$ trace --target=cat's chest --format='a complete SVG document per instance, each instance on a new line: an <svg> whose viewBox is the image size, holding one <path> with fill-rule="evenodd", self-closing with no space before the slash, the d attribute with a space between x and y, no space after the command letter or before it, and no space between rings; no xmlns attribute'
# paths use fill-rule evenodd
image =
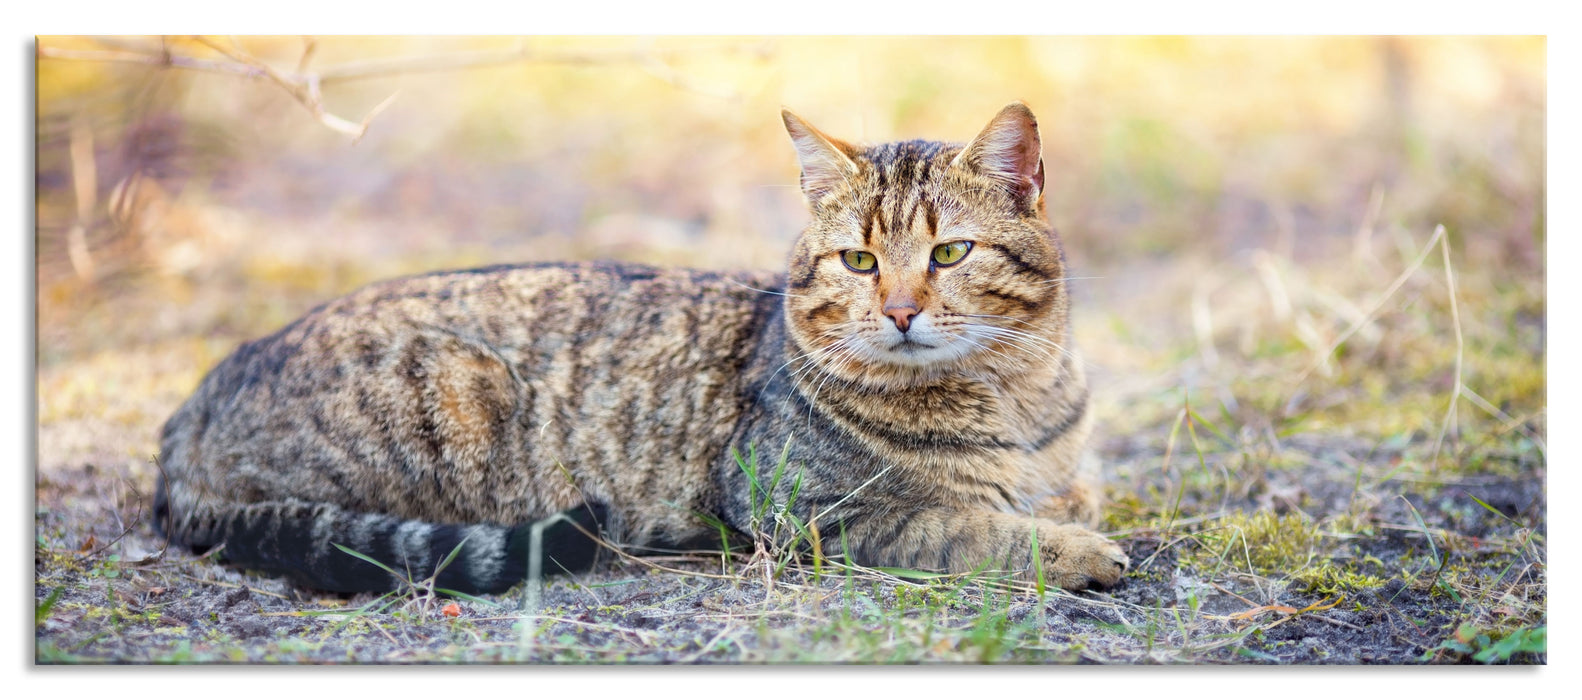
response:
<svg viewBox="0 0 1582 700"><path fill-rule="evenodd" d="M823 413L852 433L871 442L895 458L908 457L926 462L935 459L951 463L975 454L994 453L1034 446L1038 438L1040 417L1035 393L1007 389L990 382L964 378L906 390L876 392L847 384L814 398Z"/></svg>
<svg viewBox="0 0 1582 700"><path fill-rule="evenodd" d="M928 494L930 500L1015 512L1026 510L1025 493L1029 484L1041 483L1049 465L1044 463L1059 456L1049 453L1042 437L1047 431L1037 398L982 382L964 382L894 395L839 394L820 401L827 417L863 443L895 478L911 483L916 492Z"/></svg>

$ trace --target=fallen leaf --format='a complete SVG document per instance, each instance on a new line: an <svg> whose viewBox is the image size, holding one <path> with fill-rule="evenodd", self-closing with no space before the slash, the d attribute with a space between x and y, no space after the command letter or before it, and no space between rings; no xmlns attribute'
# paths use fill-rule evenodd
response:
<svg viewBox="0 0 1582 700"><path fill-rule="evenodd" d="M1328 599L1309 605L1301 609L1297 609L1287 605L1266 605L1257 607L1241 612L1229 615L1229 619L1249 619L1266 612L1276 612L1288 616L1304 613L1331 609L1339 605L1343 597L1337 599L1332 603L1328 603Z"/></svg>
<svg viewBox="0 0 1582 700"><path fill-rule="evenodd" d="M1266 605L1230 615L1230 619L1248 619L1266 612L1278 612L1287 615L1292 615L1298 612L1296 609L1289 606L1279 605Z"/></svg>
<svg viewBox="0 0 1582 700"><path fill-rule="evenodd" d="M1329 599L1314 603L1298 611L1302 613L1332 609L1338 605L1344 600L1344 596L1340 596L1332 603L1324 604Z"/></svg>

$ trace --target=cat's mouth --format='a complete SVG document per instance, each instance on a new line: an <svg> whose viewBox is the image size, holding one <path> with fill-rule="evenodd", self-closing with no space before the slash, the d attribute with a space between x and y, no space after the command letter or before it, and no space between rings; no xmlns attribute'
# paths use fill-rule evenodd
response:
<svg viewBox="0 0 1582 700"><path fill-rule="evenodd" d="M910 353L933 349L938 346L918 342L908 338L902 340L889 348L889 351L894 352Z"/></svg>
<svg viewBox="0 0 1582 700"><path fill-rule="evenodd" d="M903 332L887 322L871 327L855 338L856 358L872 363L920 368L931 368L957 361L971 352L974 344L961 342L951 334L939 330L927 315L919 315L913 319L909 332Z"/></svg>

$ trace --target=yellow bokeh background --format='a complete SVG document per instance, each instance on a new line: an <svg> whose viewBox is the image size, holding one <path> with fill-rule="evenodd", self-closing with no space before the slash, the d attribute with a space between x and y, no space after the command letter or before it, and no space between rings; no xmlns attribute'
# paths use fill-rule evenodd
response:
<svg viewBox="0 0 1582 700"><path fill-rule="evenodd" d="M1208 382L1190 357L1222 378L1260 388L1288 378L1345 332L1442 223L1456 257L1468 344L1497 354L1536 331L1539 355L1467 363L1495 404L1542 412L1545 218L1546 39L1532 37L665 37L39 37L37 69L37 237L41 450L47 461L104 451L146 462L155 427L228 347L277 328L317 303L379 278L441 268L534 260L608 258L715 268L779 268L806 215L780 110L788 107L832 135L854 141L970 138L1006 103L1021 99L1038 115L1046 164L1048 210L1077 272L1077 333L1095 368L1112 373L1105 396L1123 398ZM1366 325L1356 336L1384 349L1362 358L1437 406L1450 332L1443 282L1426 272L1394 323L1423 334L1409 343ZM328 127L275 81L237 71L242 54L296 81L322 76L322 108L355 124L388 99L359 140ZM115 205L139 177L138 219L130 226ZM1282 358L1262 370L1212 360L1233 351L1246 361ZM158 65L168 53L189 66ZM517 60L484 61L517 50Z"/></svg>
<svg viewBox="0 0 1582 700"><path fill-rule="evenodd" d="M89 115L101 150L111 150L141 121L159 117L180 124L180 172L171 178L238 210L288 216L436 219L500 243L515 236L574 236L610 216L644 219L709 237L783 242L799 226L796 191L768 198L760 190L793 184L797 167L777 116L784 105L832 134L862 142L905 138L968 139L1003 103L1023 99L1040 117L1050 178L1051 217L1089 255L1125 255L1267 235L1268 230L1217 231L1227 207L1245 201L1268 210L1307 208L1314 232L1352 228L1371 189L1382 184L1403 202L1403 215L1435 215L1434 223L1491 228L1490 236L1532 235L1534 225L1489 203L1489 199L1536 198L1543 186L1545 40L1519 37L706 37L397 38L319 37L303 74L353 63L406 59L437 64L460 55L525 47L538 57L498 66L401 73L324 85L325 108L354 122L393 95L360 142L318 125L310 113L268 80L123 63L45 59L39 61L41 235L66 224L51 207L65 148L54 122ZM40 47L146 53L171 52L217 62L225 58L192 38L42 38ZM238 46L284 72L296 71L307 42L303 37L243 37ZM530 190L545 179L556 186L557 199L540 203ZM512 213L522 206L561 208L557 215ZM100 165L112 178L140 164ZM777 265L770 246L750 264ZM701 265L738 263L703 252ZM472 193L446 191L447 178Z"/></svg>

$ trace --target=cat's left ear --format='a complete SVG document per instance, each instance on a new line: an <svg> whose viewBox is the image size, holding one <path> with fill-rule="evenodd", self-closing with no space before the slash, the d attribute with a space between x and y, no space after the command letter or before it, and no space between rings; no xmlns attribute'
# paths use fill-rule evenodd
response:
<svg viewBox="0 0 1582 700"><path fill-rule="evenodd" d="M1018 102L1005 106L978 136L973 139L953 161L953 165L962 165L1003 183L1022 206L1030 206L1038 200L1044 185L1044 171L1041 155L1041 143L1035 116L1025 104Z"/></svg>
<svg viewBox="0 0 1582 700"><path fill-rule="evenodd" d="M782 109L782 115L784 123L797 151L802 170L801 186L809 202L815 203L859 171L854 159L858 149L846 143L828 136L788 110Z"/></svg>

